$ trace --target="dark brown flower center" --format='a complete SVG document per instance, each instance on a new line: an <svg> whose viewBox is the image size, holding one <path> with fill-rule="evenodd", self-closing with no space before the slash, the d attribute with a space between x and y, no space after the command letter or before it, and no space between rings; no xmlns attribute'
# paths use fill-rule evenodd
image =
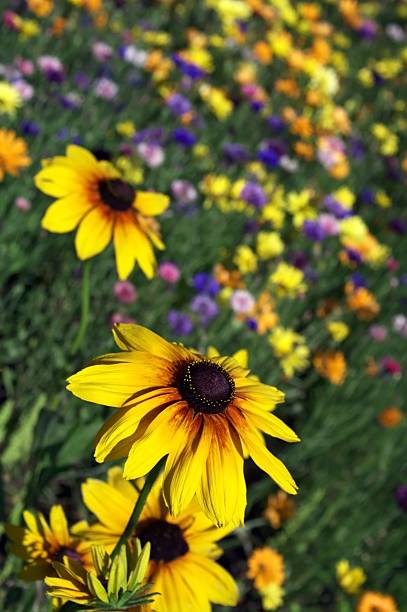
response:
<svg viewBox="0 0 407 612"><path fill-rule="evenodd" d="M80 555L77 551L64 547L59 548L53 556L53 558L52 556L53 561L58 561L62 563L65 556L74 561L81 562L81 557Z"/></svg>
<svg viewBox="0 0 407 612"><path fill-rule="evenodd" d="M231 377L226 370L217 364L207 360L189 363L184 370L180 386L181 395L196 411L211 414L215 414L223 412L233 397L234 393L234 383Z"/></svg>
<svg viewBox="0 0 407 612"><path fill-rule="evenodd" d="M164 520L156 520L149 520L141 523L136 534L142 545L149 541L151 545L151 550L150 559L157 562L163 561L169 562L188 553L189 548L182 531L178 525L169 523Z"/></svg>
<svg viewBox="0 0 407 612"><path fill-rule="evenodd" d="M134 189L131 185L120 179L106 179L99 181L98 186L100 197L104 204L116 211L124 211L129 210L132 206L136 193Z"/></svg>

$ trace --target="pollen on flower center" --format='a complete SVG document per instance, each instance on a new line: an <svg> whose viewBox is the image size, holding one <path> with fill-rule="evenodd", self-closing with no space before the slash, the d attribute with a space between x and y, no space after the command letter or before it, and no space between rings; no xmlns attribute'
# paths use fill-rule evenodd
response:
<svg viewBox="0 0 407 612"><path fill-rule="evenodd" d="M124 211L128 210L132 207L136 193L133 187L126 182L119 179L106 179L99 181L98 186L100 197L104 204L117 211Z"/></svg>
<svg viewBox="0 0 407 612"><path fill-rule="evenodd" d="M234 395L234 383L227 371L217 364L207 360L188 363L183 374L180 391L184 399L193 407L196 412L201 412L211 414L215 414L223 412Z"/></svg>
<svg viewBox="0 0 407 612"><path fill-rule="evenodd" d="M143 547L145 543L150 542L151 546L151 550L150 559L157 562L163 561L169 562L188 553L189 548L182 531L178 525L170 523L164 520L148 520L140 525L137 531L137 535Z"/></svg>

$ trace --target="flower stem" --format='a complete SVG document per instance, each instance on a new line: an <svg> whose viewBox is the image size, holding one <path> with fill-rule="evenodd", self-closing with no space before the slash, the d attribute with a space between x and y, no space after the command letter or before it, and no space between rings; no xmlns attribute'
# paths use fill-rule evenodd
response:
<svg viewBox="0 0 407 612"><path fill-rule="evenodd" d="M166 456L161 459L149 473L147 476L131 515L124 531L117 543L111 555L112 559L118 554L122 545L126 543L133 534L149 494L165 463L167 457Z"/></svg>
<svg viewBox="0 0 407 612"><path fill-rule="evenodd" d="M81 345L85 335L89 319L90 288L90 261L85 261L83 266L82 289L82 296L81 319L78 331L71 348L71 353L73 354L77 352Z"/></svg>

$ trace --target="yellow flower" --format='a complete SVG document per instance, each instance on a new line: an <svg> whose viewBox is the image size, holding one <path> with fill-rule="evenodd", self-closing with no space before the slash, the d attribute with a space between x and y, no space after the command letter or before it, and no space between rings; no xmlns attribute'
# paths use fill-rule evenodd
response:
<svg viewBox="0 0 407 612"><path fill-rule="evenodd" d="M221 89L212 87L205 83L199 87L199 92L202 98L218 119L223 120L229 116L233 109L233 104Z"/></svg>
<svg viewBox="0 0 407 612"><path fill-rule="evenodd" d="M291 329L280 327L274 329L269 337L269 342L273 349L274 353L279 360L285 375L291 379L294 375L295 371L302 371L308 366L309 358L309 350L305 343L304 337L296 333Z"/></svg>
<svg viewBox="0 0 407 612"><path fill-rule="evenodd" d="M23 39L30 38L39 34L41 30L40 29L39 25L33 20L21 20L20 28L19 29L21 36Z"/></svg>
<svg viewBox="0 0 407 612"><path fill-rule="evenodd" d="M49 596L88 606L96 606L96 609L129 609L129 607L152 603L154 596L149 593L150 587L143 586L149 562L150 544L146 543L142 549L138 538L132 544L132 548L127 544L122 546L116 557L112 560L102 546L92 546L93 569L89 572L79 563L68 557L64 557L64 563L54 562L53 566L57 575L46 577L44 581L47 587ZM132 607L135 611L141 609Z"/></svg>
<svg viewBox="0 0 407 612"><path fill-rule="evenodd" d="M12 85L5 81L0 81L0 114L7 114L14 117L16 109L22 105L22 99L20 94L18 90Z"/></svg>
<svg viewBox="0 0 407 612"><path fill-rule="evenodd" d="M270 547L256 548L248 559L248 566L247 577L254 580L255 589L261 589L272 583L282 586L284 579L284 557Z"/></svg>
<svg viewBox="0 0 407 612"><path fill-rule="evenodd" d="M257 267L257 258L254 252L249 246L245 245L241 245L237 247L233 261L238 268L241 274L247 274L256 271Z"/></svg>
<svg viewBox="0 0 407 612"><path fill-rule="evenodd" d="M340 222L340 234L341 238L345 240L360 241L364 239L368 233L368 229L366 225L362 219L358 216L354 215L355 216L348 217L344 219Z"/></svg>
<svg viewBox="0 0 407 612"><path fill-rule="evenodd" d="M276 610L282 605L285 593L283 588L279 585L275 583L270 583L270 584L259 590L259 592L262 599L262 606L264 610Z"/></svg>
<svg viewBox="0 0 407 612"><path fill-rule="evenodd" d="M336 574L338 583L343 590L349 594L354 595L358 593L361 587L366 580L366 575L362 567L351 567L347 560L341 560L336 565Z"/></svg>
<svg viewBox="0 0 407 612"><path fill-rule="evenodd" d="M25 565L20 575L23 580L37 580L42 579L46 576L55 576L55 571L52 565L53 561L63 561L64 557L77 560L86 568L92 568L92 563L89 545L77 535L78 530L83 529L88 525L84 522L78 523L69 530L66 517L63 509L59 504L51 507L49 525L42 513L35 515L28 511L23 512L23 516L27 527L20 527L12 525L6 525L6 532L12 543L11 552L25 561Z"/></svg>
<svg viewBox="0 0 407 612"><path fill-rule="evenodd" d="M191 501L181 514L175 519L169 515L163 497L160 478L152 489L135 530L134 537L138 538L143 545L147 542L151 543L150 563L146 573L148 582L153 585L153 591L160 593L153 605L155 612L180 612L184 610L191 612L199 612L210 609L210 602L228 606L236 605L238 597L237 587L231 575L215 561L223 552L216 542L230 532L231 528L216 529L200 511L195 500ZM108 471L108 483L90 478L81 486L85 504L99 520L84 533L88 539L105 547L108 553L114 548L126 526L138 497L138 491L132 484L122 478L120 468L115 467Z"/></svg>
<svg viewBox="0 0 407 612"><path fill-rule="evenodd" d="M29 166L31 161L27 154L27 146L25 142L22 138L17 138L14 131L0 129L0 181L2 181L6 172L13 176L17 176L21 168Z"/></svg>
<svg viewBox="0 0 407 612"><path fill-rule="evenodd" d="M117 123L116 125L116 129L117 133L123 136L131 138L135 133L136 131L135 126L133 122L129 120L130 121L125 121Z"/></svg>
<svg viewBox="0 0 407 612"><path fill-rule="evenodd" d="M262 231L258 233L257 238L256 250L258 255L261 260L265 260L270 259L279 255L283 252L284 248L284 244L280 236L277 232L268 232Z"/></svg>
<svg viewBox="0 0 407 612"><path fill-rule="evenodd" d="M289 192L287 199L287 210L293 215L294 227L301 227L305 220L315 219L317 215L310 202L312 195L311 190L305 189L300 192Z"/></svg>
<svg viewBox="0 0 407 612"><path fill-rule="evenodd" d="M269 279L272 284L276 286L277 295L284 296L295 297L306 290L306 286L304 282L304 275L302 271L295 267L285 263L286 262L280 262L273 274L270 275Z"/></svg>
<svg viewBox="0 0 407 612"><path fill-rule="evenodd" d="M375 198L375 200L378 205L383 208L387 208L391 206L391 200L384 190L380 190L376 193Z"/></svg>
<svg viewBox="0 0 407 612"><path fill-rule="evenodd" d="M333 339L337 342L342 342L349 334L349 326L344 323L340 321L331 321L326 323L326 326Z"/></svg>
<svg viewBox="0 0 407 612"><path fill-rule="evenodd" d="M246 453L287 492L295 494L297 486L285 466L267 450L259 430L287 441L298 441L296 434L279 419L270 413L277 403L283 401L285 395L277 389L253 380L249 370L243 368L231 357L214 357L209 359L180 345L170 343L148 329L132 324L116 325L113 331L115 339L122 352L102 356L68 379L68 389L81 399L118 408L98 433L95 455L97 461L127 457L124 469L125 478L132 479L145 476L162 457L168 455L164 475L164 499L172 514L177 517L196 494L199 505L208 517L218 525L243 523L246 500L246 490L243 472L243 461Z"/></svg>
<svg viewBox="0 0 407 612"><path fill-rule="evenodd" d="M43 193L58 198L48 209L42 220L42 227L52 232L61 233L69 232L78 227L75 242L78 257L83 261L102 252L113 238L115 249L117 271L120 279L127 279L136 262L149 279L154 276L156 263L151 242L159 249L165 248L159 236L157 224L151 217L161 214L168 207L169 199L166 195L135 190L132 185L124 181L118 170L106 161L98 161L87 149L74 145L69 145L65 157L55 157L35 176L35 184Z"/></svg>
<svg viewBox="0 0 407 612"><path fill-rule="evenodd" d="M342 187L333 192L333 197L340 203L342 207L346 208L347 210L351 210L355 202L356 198L353 192L348 188L346 187Z"/></svg>

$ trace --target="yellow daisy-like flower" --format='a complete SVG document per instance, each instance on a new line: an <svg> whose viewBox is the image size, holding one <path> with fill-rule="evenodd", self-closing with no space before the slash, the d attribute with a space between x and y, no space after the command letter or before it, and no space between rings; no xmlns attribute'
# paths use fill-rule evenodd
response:
<svg viewBox="0 0 407 612"><path fill-rule="evenodd" d="M24 580L39 580L47 576L52 576L56 575L52 565L53 561L63 561L65 556L80 563L86 568L92 568L92 560L90 552L90 545L77 535L77 530L81 531L87 526L86 522L79 522L70 529L63 509L59 504L51 507L49 524L41 513L35 515L28 511L23 512L23 516L27 527L22 527L11 525L6 525L6 532L12 543L10 552L24 560L25 564L20 576Z"/></svg>
<svg viewBox="0 0 407 612"><path fill-rule="evenodd" d="M11 116L15 114L16 109L22 105L22 99L20 94L18 90L12 85L6 81L2 81L0 84L0 114L7 114Z"/></svg>
<svg viewBox="0 0 407 612"><path fill-rule="evenodd" d="M13 176L17 176L21 168L29 166L31 161L27 154L27 146L25 142L22 138L18 138L13 130L6 130L0 129L0 181L2 181L6 173L7 173Z"/></svg>
<svg viewBox="0 0 407 612"><path fill-rule="evenodd" d="M151 218L165 211L169 204L169 197L159 193L136 191L130 183L126 182L116 168L106 161L98 161L87 149L71 144L67 148L66 157L54 157L35 177L36 186L45 194L58 198L48 209L42 220L42 226L49 231L59 233L69 232L78 227L75 242L78 257L83 260L93 257L105 249L112 239L115 249L117 270L120 279L124 280L130 275L136 261L148 279L154 276L156 264L152 244L162 250L164 246L159 235L158 224Z"/></svg>
<svg viewBox="0 0 407 612"><path fill-rule="evenodd" d="M309 360L309 349L306 345L304 337L289 328L278 327L274 329L269 337L269 342L273 349L274 353L279 360L284 373L288 378L292 378L296 371L302 371L308 366Z"/></svg>
<svg viewBox="0 0 407 612"><path fill-rule="evenodd" d="M357 594L366 580L366 575L362 567L357 566L353 567L350 566L349 561L345 560L341 560L336 565L336 574L337 580L341 588L346 592L353 595Z"/></svg>
<svg viewBox="0 0 407 612"><path fill-rule="evenodd" d="M295 495L297 486L284 464L268 451L261 431L289 442L299 441L297 435L270 411L284 399L284 394L276 388L257 382L250 373L231 357L219 356L207 357L179 345L168 342L148 329L132 324L118 324L113 331L115 339L122 352L102 356L68 379L68 389L81 399L118 408L114 415L109 418L98 434L95 455L97 461L127 457L124 469L124 478L133 479L146 475L161 458L168 455L164 475L164 499L172 514L178 516L196 494L203 511L216 525L243 524L246 501L246 489L243 471L243 459L248 455L286 491Z"/></svg>
<svg viewBox="0 0 407 612"><path fill-rule="evenodd" d="M160 593L153 605L155 612L179 612L184 609L190 612L210 612L212 603L228 606L236 605L238 598L238 590L232 576L215 561L223 552L216 542L230 532L230 528L216 529L199 509L195 499L176 520L169 515L163 497L160 478L154 486L144 507L134 535L143 545L150 541L151 547L149 569L147 573L147 580L152 586L152 591ZM138 497L138 491L133 485L122 478L120 468L112 468L108 473L108 483L90 478L82 486L84 502L91 512L98 518L99 522L90 527L82 534L94 542L104 546L108 552L114 548L126 526Z"/></svg>
<svg viewBox="0 0 407 612"><path fill-rule="evenodd" d="M256 548L248 559L248 566L247 577L254 580L254 582L256 589L262 589L272 583L277 584L280 586L283 584L285 575L284 572L284 557L270 547Z"/></svg>

